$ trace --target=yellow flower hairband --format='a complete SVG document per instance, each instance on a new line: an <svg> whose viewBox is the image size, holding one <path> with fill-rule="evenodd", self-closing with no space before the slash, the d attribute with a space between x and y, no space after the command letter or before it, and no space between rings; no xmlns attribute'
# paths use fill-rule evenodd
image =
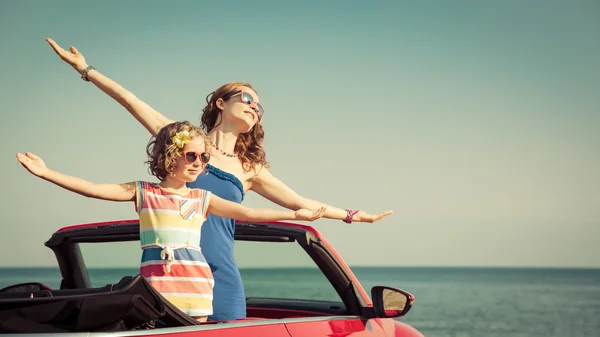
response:
<svg viewBox="0 0 600 337"><path fill-rule="evenodd" d="M178 132L172 139L173 144L174 144L180 149L181 149L187 144L191 142L191 138L189 132L184 130L185 131Z"/></svg>

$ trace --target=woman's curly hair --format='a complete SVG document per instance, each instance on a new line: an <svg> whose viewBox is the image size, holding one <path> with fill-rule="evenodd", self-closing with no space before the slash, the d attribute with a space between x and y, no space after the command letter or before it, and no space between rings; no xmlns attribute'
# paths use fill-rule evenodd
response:
<svg viewBox="0 0 600 337"><path fill-rule="evenodd" d="M173 138L178 132L187 131L191 139L202 137L204 140L207 151L208 151L208 140L202 129L193 125L187 121L181 121L169 124L161 128L156 136L152 137L146 148L148 159L146 162L150 174L162 181L171 176L176 166L177 158L182 155L182 150L173 142Z"/></svg>
<svg viewBox="0 0 600 337"><path fill-rule="evenodd" d="M244 171L256 170L264 167L268 168L270 165L266 160L266 154L262 146L264 138L264 130L261 124L258 123L247 133L240 134L235 145L234 150L241 162ZM246 87L256 91L249 83L239 82L232 82L223 85L214 91L207 95L206 99L207 105L202 109L203 113L201 117L202 127L207 134L215 127L221 111L216 105L217 100L235 91L240 87Z"/></svg>

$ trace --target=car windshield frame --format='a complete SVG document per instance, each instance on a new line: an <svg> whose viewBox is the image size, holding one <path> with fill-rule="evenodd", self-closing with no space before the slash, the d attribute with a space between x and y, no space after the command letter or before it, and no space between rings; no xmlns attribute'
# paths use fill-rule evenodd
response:
<svg viewBox="0 0 600 337"><path fill-rule="evenodd" d="M372 310L372 305L371 301L360 284L342 259L316 230L309 226L285 223L266 223L244 222L236 222L235 241L270 242L286 242L299 244L331 284L347 309L347 314L356 315ZM90 243L139 241L139 220L126 220L120 221L73 226L60 228L44 245L54 251L62 277L61 288L88 288L92 287L85 262L79 243Z"/></svg>

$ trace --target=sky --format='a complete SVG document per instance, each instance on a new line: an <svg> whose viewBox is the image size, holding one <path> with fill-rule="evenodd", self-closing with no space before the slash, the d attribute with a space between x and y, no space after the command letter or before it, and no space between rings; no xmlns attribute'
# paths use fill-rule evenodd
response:
<svg viewBox="0 0 600 337"><path fill-rule="evenodd" d="M312 223L351 266L489 266L600 267L600 91L600 4L596 1L355 1L171 1L104 1L100 2L4 0L0 4L0 157L3 191L3 233L0 237L0 266L55 266L52 253L43 244L55 230L65 225L136 218L133 204L88 199L61 189L28 173L15 159L15 153L29 151L41 156L50 168L96 182L118 183L151 178L145 166L145 147L151 136L128 112L61 61L43 40L49 36L63 47L76 46L89 63L171 119L198 122L207 93L230 81L248 81L256 88L265 107L265 149L273 174L303 196L343 208L357 208L373 213L392 209L394 214L375 224L353 223L324 219ZM304 264L259 246L253 246L254 253L273 257L262 265ZM243 203L249 207L278 207L251 191ZM102 266L123 266L118 248L111 257L95 253Z"/></svg>

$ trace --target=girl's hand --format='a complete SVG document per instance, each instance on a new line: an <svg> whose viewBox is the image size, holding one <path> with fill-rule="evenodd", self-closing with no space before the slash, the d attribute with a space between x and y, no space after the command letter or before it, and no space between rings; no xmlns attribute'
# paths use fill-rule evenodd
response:
<svg viewBox="0 0 600 337"><path fill-rule="evenodd" d="M326 210L326 208L325 207L321 207L315 211L313 211L306 209L302 209L295 211L295 220L313 221L323 216Z"/></svg>
<svg viewBox="0 0 600 337"><path fill-rule="evenodd" d="M50 45L55 52L60 56L60 58L71 66L77 71L81 74L86 67L88 66L83 56L75 47L71 46L69 51L65 50L58 45L55 41L50 38L46 38L46 40Z"/></svg>
<svg viewBox="0 0 600 337"><path fill-rule="evenodd" d="M27 151L24 155L18 152L16 156L18 161L31 173L39 177L43 177L48 171L48 169L42 159L35 155Z"/></svg>
<svg viewBox="0 0 600 337"><path fill-rule="evenodd" d="M362 211L359 211L359 212L355 214L353 218L353 222L363 222L372 223L381 219L393 213L391 212L393 211L387 211L376 215L372 215Z"/></svg>

